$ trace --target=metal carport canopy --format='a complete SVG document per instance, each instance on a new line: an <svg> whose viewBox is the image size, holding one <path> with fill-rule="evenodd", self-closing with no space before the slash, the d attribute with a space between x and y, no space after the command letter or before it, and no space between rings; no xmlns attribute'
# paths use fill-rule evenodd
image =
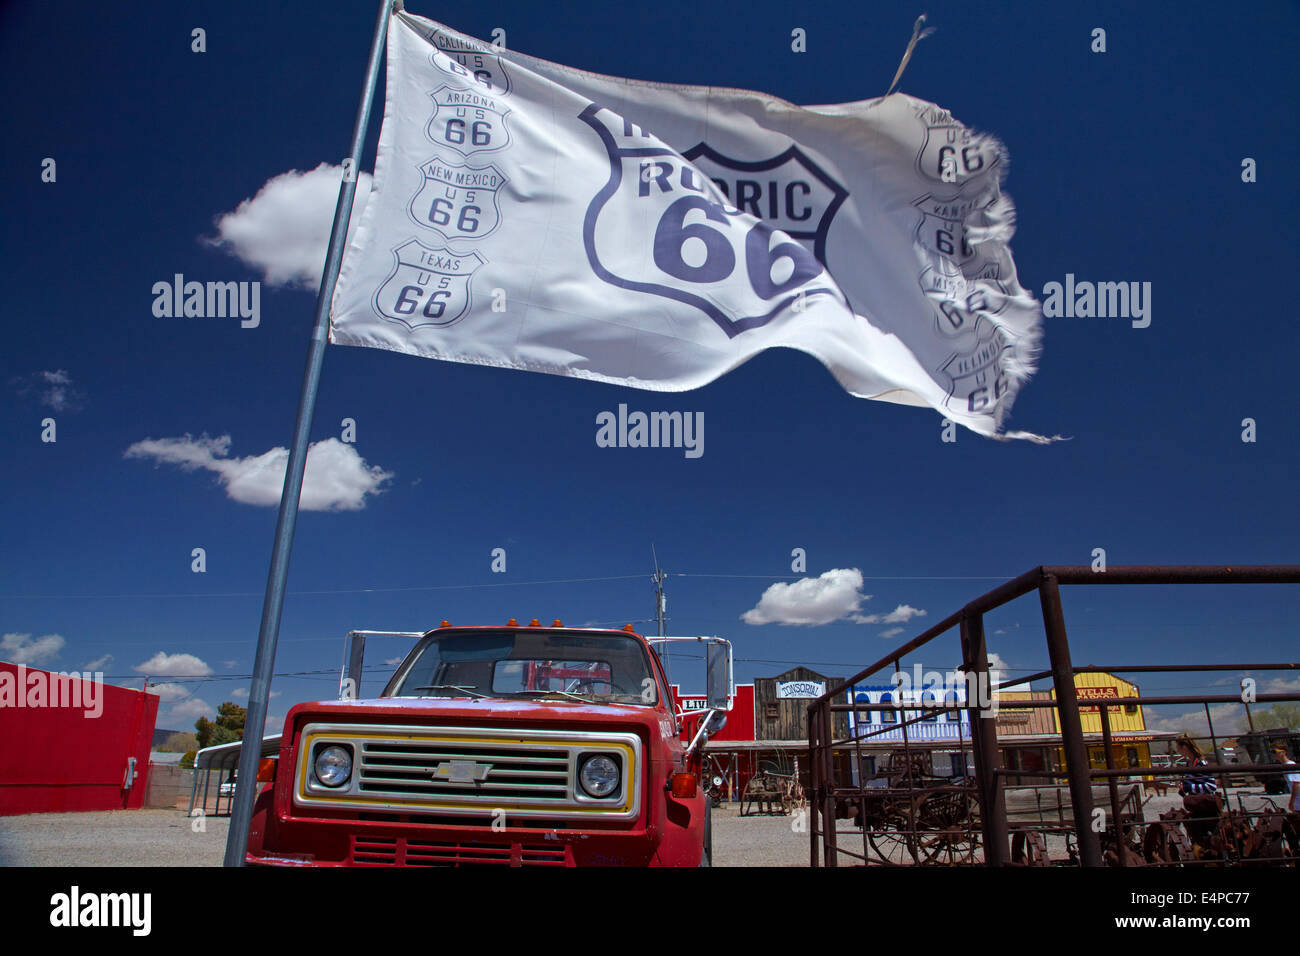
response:
<svg viewBox="0 0 1300 956"><path fill-rule="evenodd" d="M243 741L236 741L230 743L204 748L197 751L194 762L195 770L223 769L235 765ZM260 757L278 756L282 733L264 737Z"/></svg>

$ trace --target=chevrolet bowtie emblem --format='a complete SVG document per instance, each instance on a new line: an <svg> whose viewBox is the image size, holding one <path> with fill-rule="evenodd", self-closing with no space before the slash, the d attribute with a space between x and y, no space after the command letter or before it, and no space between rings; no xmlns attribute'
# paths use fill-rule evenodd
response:
<svg viewBox="0 0 1300 956"><path fill-rule="evenodd" d="M436 781L445 781L457 783L481 783L485 781L492 765L478 763L471 760L450 760L437 765L432 778Z"/></svg>

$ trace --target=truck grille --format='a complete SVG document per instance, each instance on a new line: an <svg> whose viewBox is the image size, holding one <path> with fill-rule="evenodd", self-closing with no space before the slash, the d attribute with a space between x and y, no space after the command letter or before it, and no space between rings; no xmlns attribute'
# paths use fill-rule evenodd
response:
<svg viewBox="0 0 1300 956"><path fill-rule="evenodd" d="M474 797L488 800L565 801L572 790L569 753L564 749L547 750L488 745L400 744L383 741L365 741L359 755L360 792L364 794L406 796ZM484 777L481 781L454 781L448 769L445 779L437 777L440 767L451 767L457 764L484 769L477 772Z"/></svg>
<svg viewBox="0 0 1300 956"><path fill-rule="evenodd" d="M313 723L303 728L296 751L295 802L298 806L484 818L506 826L535 816L631 821L639 815L642 766L642 743L636 734L625 732L403 726ZM622 786L611 797L601 800L590 797L578 786L579 763L594 752L614 757L622 768ZM354 770L346 785L328 789L315 780L310 764L317 749L336 744L352 749Z"/></svg>

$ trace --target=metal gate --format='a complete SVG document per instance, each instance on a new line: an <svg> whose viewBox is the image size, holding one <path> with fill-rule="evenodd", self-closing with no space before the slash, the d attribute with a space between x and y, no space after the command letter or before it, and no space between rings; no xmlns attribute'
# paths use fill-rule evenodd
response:
<svg viewBox="0 0 1300 956"><path fill-rule="evenodd" d="M1143 705L1188 704L1204 705L1213 760L1195 769L1218 781L1217 795L1229 784L1284 771L1271 752L1253 763L1222 763L1210 708L1214 704L1242 705L1253 733L1266 741L1255 749L1267 751L1281 739L1299 761L1300 733L1255 731L1249 705L1299 701L1299 693L1089 698L1084 706L1098 715L1106 767L1091 767L1075 683L1075 674L1231 671L1296 671L1300 663L1259 663L1079 666L1072 664L1060 594L1061 585L1194 584L1300 584L1300 565L1280 566L1125 566L1096 571L1087 566L1039 566L979 597L863 671L833 687L809 705L810 861L812 866L964 864L1003 865L1294 865L1300 854L1300 814L1289 814L1266 796L1247 804L1239 791L1236 810L1219 798L1148 820L1142 806L1140 780L1185 777L1188 766L1116 767L1112 747L1112 710ZM891 731L903 735L882 772L865 777L862 746L882 731L863 732L857 722L846 738L834 739L832 714L861 708L849 699L852 687L885 670L901 671L900 660L956 628L959 634L961 670L972 692L957 700L872 703L873 710L896 709ZM1002 691L1049 677L1055 691L1053 700L1016 699L1014 709L1054 708L1058 711L1063 767L1037 770L1001 766L996 712L980 689ZM1050 669L989 688L984 618L987 613L1035 590L1039 594ZM964 713L969 723L969 740L960 740L961 767L974 767L971 774L934 775L923 743L924 723L938 713ZM1019 789L1009 814L1007 778L1043 780L1029 788L1033 804L1027 811Z"/></svg>

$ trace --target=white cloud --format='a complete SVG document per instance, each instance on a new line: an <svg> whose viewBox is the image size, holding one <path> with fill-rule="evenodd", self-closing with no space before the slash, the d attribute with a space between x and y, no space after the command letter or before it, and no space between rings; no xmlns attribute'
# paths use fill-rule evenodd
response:
<svg viewBox="0 0 1300 956"><path fill-rule="evenodd" d="M113 662L114 658L111 653L83 665L82 671L94 672L102 670L108 667Z"/></svg>
<svg viewBox="0 0 1300 956"><path fill-rule="evenodd" d="M1209 726L1204 708L1177 713L1174 705L1155 705L1146 707L1144 715L1147 729L1151 731L1168 732L1178 732L1189 731L1195 737L1209 737ZM1248 727L1243 706L1235 703L1210 704L1210 714L1216 736L1220 739L1245 731ZM1197 741L1202 750L1209 750L1209 739Z"/></svg>
<svg viewBox="0 0 1300 956"><path fill-rule="evenodd" d="M157 722L164 725L170 724L174 725L180 723L190 723L213 712L213 708L206 702L197 698L191 698L175 705L169 711L165 720L161 719Z"/></svg>
<svg viewBox="0 0 1300 956"><path fill-rule="evenodd" d="M248 688L241 687L236 689L231 692L231 698L242 699L248 696L249 692ZM273 690L269 692L269 698L274 698L280 696L282 692Z"/></svg>
<svg viewBox="0 0 1300 956"><path fill-rule="evenodd" d="M881 632L879 636L883 638L890 638L896 636L904 631L905 629L901 627L893 627Z"/></svg>
<svg viewBox="0 0 1300 956"><path fill-rule="evenodd" d="M184 700L192 696L193 691L189 688L182 685L171 683L165 683L149 686L148 692L158 695L164 703Z"/></svg>
<svg viewBox="0 0 1300 956"><path fill-rule="evenodd" d="M766 589L755 607L740 616L746 624L757 625L776 623L784 625L822 625L841 619L858 610L862 602L870 597L859 592L864 582L860 570L855 569L832 569L815 578L804 578L791 583L777 582Z"/></svg>
<svg viewBox="0 0 1300 956"><path fill-rule="evenodd" d="M999 681L1004 681L1010 678L1010 667L1002 656L995 652L988 652L987 654L989 669L999 671L1000 673Z"/></svg>
<svg viewBox="0 0 1300 956"><path fill-rule="evenodd" d="M383 663L387 666L396 666L402 663L405 658L403 657L397 657L393 658L387 659Z"/></svg>
<svg viewBox="0 0 1300 956"><path fill-rule="evenodd" d="M253 198L243 200L234 211L221 214L216 220L217 235L204 241L225 251L262 274L267 284L274 286L295 286L315 290L320 284L342 173L340 166L323 163L308 172L291 170L274 177L264 184ZM363 171L358 177L349 230L354 229L368 201L372 177Z"/></svg>
<svg viewBox="0 0 1300 956"><path fill-rule="evenodd" d="M1294 677L1287 677L1283 676L1270 678L1262 682L1257 691L1258 693L1277 694L1300 692L1300 676Z"/></svg>
<svg viewBox="0 0 1300 956"><path fill-rule="evenodd" d="M38 372L32 375L15 378L11 381L20 397L33 396L39 404L57 412L75 412L82 409L84 402L84 395L74 384L69 373L65 369L51 371L47 370Z"/></svg>
<svg viewBox="0 0 1300 956"><path fill-rule="evenodd" d="M173 677L198 677L212 674L211 667L194 655L185 653L169 654L159 651L149 660L134 666L135 670L148 676Z"/></svg>
<svg viewBox="0 0 1300 956"><path fill-rule="evenodd" d="M58 656L66 641L62 636L55 634L44 635L33 640L30 634L9 633L0 638L0 658L15 664L36 665L46 662Z"/></svg>
<svg viewBox="0 0 1300 956"><path fill-rule="evenodd" d="M918 609L906 604L900 604L892 611L885 614L859 615L855 614L851 619L857 623L872 624L880 623L891 624L898 624L905 623L913 618L925 616L927 611Z"/></svg>
<svg viewBox="0 0 1300 956"><path fill-rule="evenodd" d="M149 458L158 463L176 464L186 471L202 469L215 473L230 499L245 504L274 507L279 504L288 458L288 449L277 447L259 455L242 458L228 458L231 436L193 438L188 434L180 438L148 439L132 444L123 455L128 458ZM346 511L364 509L367 496L380 494L393 475L377 466L368 466L352 445L331 438L309 445L299 508L309 511Z"/></svg>

